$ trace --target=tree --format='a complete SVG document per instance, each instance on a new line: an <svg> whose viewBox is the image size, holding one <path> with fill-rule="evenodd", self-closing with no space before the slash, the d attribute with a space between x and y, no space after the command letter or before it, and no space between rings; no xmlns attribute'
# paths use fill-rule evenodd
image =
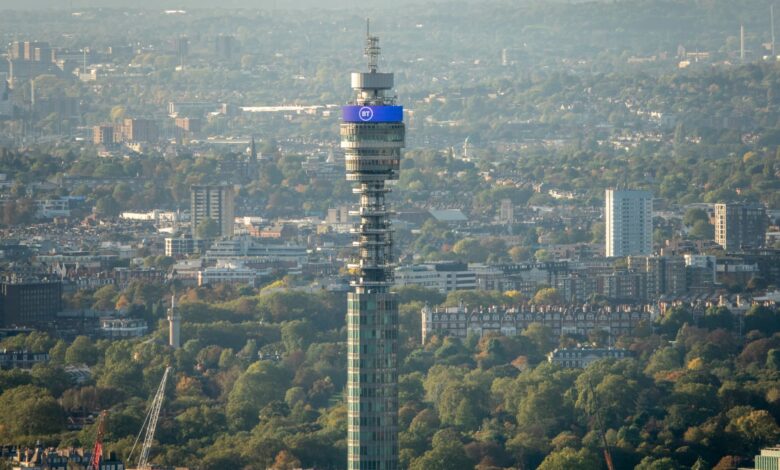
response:
<svg viewBox="0 0 780 470"><path fill-rule="evenodd" d="M96 364L98 359L97 355L98 351L87 336L78 336L65 352L65 362L68 364L83 364L92 365Z"/></svg>
<svg viewBox="0 0 780 470"><path fill-rule="evenodd" d="M439 431L433 436L432 449L413 461L410 470L472 470L476 462L469 459L465 452L458 433L451 429L444 429Z"/></svg>
<svg viewBox="0 0 780 470"><path fill-rule="evenodd" d="M678 470L682 468L677 462L667 457L656 459L652 457L645 457L635 468L635 470Z"/></svg>
<svg viewBox="0 0 780 470"><path fill-rule="evenodd" d="M532 303L539 305L556 305L562 303L562 298L559 291L555 288L542 288L537 291L532 300Z"/></svg>
<svg viewBox="0 0 780 470"><path fill-rule="evenodd" d="M98 200L95 206L95 213L100 216L105 217L115 217L120 213L121 209L120 205L116 201L112 196L108 195L103 197Z"/></svg>
<svg viewBox="0 0 780 470"><path fill-rule="evenodd" d="M740 439L745 442L745 449L758 449L777 442L780 437L780 428L770 413L765 410L754 410L746 414L733 418L726 427L726 431L733 434Z"/></svg>
<svg viewBox="0 0 780 470"><path fill-rule="evenodd" d="M30 385L23 385L6 391L0 395L0 407L3 411L3 419L0 428L0 439L6 442L17 441L24 436L53 434L63 430L65 423L64 411L54 398L45 389Z"/></svg>
<svg viewBox="0 0 780 470"><path fill-rule="evenodd" d="M116 301L119 292L114 284L108 284L97 290L93 295L94 302L92 307L93 309L106 311L114 309Z"/></svg>
<svg viewBox="0 0 780 470"><path fill-rule="evenodd" d="M287 352L291 352L297 350L305 350L314 338L315 334L310 322L304 319L305 320L295 320L282 324L281 331L282 341Z"/></svg>
<svg viewBox="0 0 780 470"><path fill-rule="evenodd" d="M219 225L211 218L205 218L197 225L196 230L196 234L197 238L202 239L212 239L217 237L221 234Z"/></svg>
<svg viewBox="0 0 780 470"><path fill-rule="evenodd" d="M595 454L588 449L581 449L577 451L571 448L564 448L564 449L550 453L536 470L554 470L567 469L590 470L599 470L602 468L599 460Z"/></svg>
<svg viewBox="0 0 780 470"><path fill-rule="evenodd" d="M702 220L696 222L690 230L689 234L692 238L700 240L713 240L715 235L714 230L715 230L713 225L707 221L700 221Z"/></svg>
<svg viewBox="0 0 780 470"><path fill-rule="evenodd" d="M238 430L248 430L258 423L260 410L271 401L278 400L283 400L291 378L289 371L274 363L267 361L260 361L252 364L238 379L228 397L227 408L227 415L230 428Z"/></svg>
<svg viewBox="0 0 780 470"><path fill-rule="evenodd" d="M126 112L125 106L114 106L110 111L110 119L112 122L117 123L124 119Z"/></svg>
<svg viewBox="0 0 780 470"><path fill-rule="evenodd" d="M539 354L545 354L553 349L554 343L552 340L552 330L547 326L537 323L531 323L522 333L522 335L530 340L536 347Z"/></svg>
<svg viewBox="0 0 780 470"><path fill-rule="evenodd" d="M301 462L295 455L290 452L286 450L281 450L277 455L272 466L271 465L271 470L295 470L301 467Z"/></svg>
<svg viewBox="0 0 780 470"><path fill-rule="evenodd" d="M691 208L686 211L683 218L683 222L687 227L692 227L698 222L705 222L709 223L709 216L705 210L698 208Z"/></svg>

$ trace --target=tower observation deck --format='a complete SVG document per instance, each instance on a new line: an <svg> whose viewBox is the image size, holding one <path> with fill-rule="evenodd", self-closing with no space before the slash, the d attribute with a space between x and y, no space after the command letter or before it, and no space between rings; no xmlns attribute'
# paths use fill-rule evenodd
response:
<svg viewBox="0 0 780 470"><path fill-rule="evenodd" d="M359 196L359 210L353 212L360 220L352 231L356 238L353 244L358 250L357 261L349 266L354 275L351 292L348 296L348 470L398 470L398 418L397 363L398 307L394 294L389 291L392 286L392 231L389 219L390 211L384 199L388 191L384 181L397 179L405 136L402 107L395 104L395 96L391 95L394 74L378 72L379 39L367 30L365 54L368 59L368 71L351 73L351 86L355 94L352 102L342 108L342 121L340 125L341 147L345 150L346 179L358 183L353 192Z"/></svg>

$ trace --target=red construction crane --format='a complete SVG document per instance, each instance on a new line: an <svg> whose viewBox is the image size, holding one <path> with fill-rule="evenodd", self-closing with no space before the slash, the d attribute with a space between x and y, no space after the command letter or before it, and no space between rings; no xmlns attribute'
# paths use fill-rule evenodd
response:
<svg viewBox="0 0 780 470"><path fill-rule="evenodd" d="M103 410L100 414L98 420L98 426L96 438L89 464L88 465L88 469L93 470L100 470L100 463L103 457L103 450L102 441L104 433L105 422L105 418L107 415L107 411Z"/></svg>

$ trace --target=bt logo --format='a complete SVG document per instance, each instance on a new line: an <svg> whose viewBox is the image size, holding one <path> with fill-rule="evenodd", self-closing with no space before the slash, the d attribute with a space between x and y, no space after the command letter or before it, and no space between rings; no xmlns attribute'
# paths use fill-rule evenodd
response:
<svg viewBox="0 0 780 470"><path fill-rule="evenodd" d="M364 106L359 110L358 115L362 122L363 121L369 121L373 118L374 114L373 110L369 107Z"/></svg>

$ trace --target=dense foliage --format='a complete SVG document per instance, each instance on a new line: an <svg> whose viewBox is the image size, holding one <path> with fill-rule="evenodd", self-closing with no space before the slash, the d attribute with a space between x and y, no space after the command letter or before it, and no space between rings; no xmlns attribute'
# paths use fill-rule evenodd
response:
<svg viewBox="0 0 780 470"><path fill-rule="evenodd" d="M733 314L724 308L711 308L702 317L677 307L651 328L641 328L635 338L620 338L618 344L634 352L633 359L600 361L583 370L562 368L548 364L543 356L557 345L546 329L536 324L516 337L433 338L427 345L419 345L419 309L424 302L478 305L504 300L493 294L454 293L446 298L421 288L400 289L402 327L399 384L402 464L410 469L495 468L605 468L601 446L605 441L618 468L709 468L724 459L748 456L780 438L780 327L776 311L755 306L743 317L741 337ZM2 347L51 352L52 364L36 366L31 372L0 371L0 403L5 411L0 438L8 443L92 444L94 425L77 432L65 430L66 418L85 417L108 408L107 446L125 456L142 424L145 408L167 364L174 367L154 451L156 461L205 469L234 467L283 468L287 461L322 468L343 468L346 449L344 298L340 295L282 291L239 292L224 288L188 290L182 297L184 347L174 352L164 345L166 325L162 320L150 340L92 342L84 336L68 345L41 332L5 339ZM86 384L70 384L61 366L86 363L94 375ZM95 302L110 294L103 289L94 294ZM587 339L566 337L561 344ZM132 293L112 292L115 299ZM595 334L590 341L605 341Z"/></svg>

